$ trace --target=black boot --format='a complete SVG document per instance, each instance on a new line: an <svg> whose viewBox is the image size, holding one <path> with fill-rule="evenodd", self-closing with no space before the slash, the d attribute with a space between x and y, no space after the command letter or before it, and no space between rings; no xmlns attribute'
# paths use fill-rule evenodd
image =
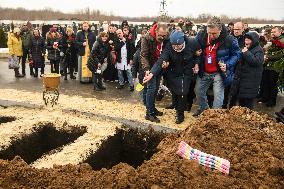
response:
<svg viewBox="0 0 284 189"><path fill-rule="evenodd" d="M178 124L182 123L184 120L184 112L182 111L178 111L176 114L176 122L174 123Z"/></svg>
<svg viewBox="0 0 284 189"><path fill-rule="evenodd" d="M163 114L164 113L160 111L155 108L155 115L158 116L162 116Z"/></svg>
<svg viewBox="0 0 284 189"><path fill-rule="evenodd" d="M157 115L153 114L146 113L145 119L150 121L153 122L160 123L160 119L155 116Z"/></svg>
<svg viewBox="0 0 284 189"><path fill-rule="evenodd" d="M74 76L74 69L72 68L70 68L70 79L74 80L75 79L77 78Z"/></svg>
<svg viewBox="0 0 284 189"><path fill-rule="evenodd" d="M19 69L14 69L15 73L15 77L18 78L25 77L19 73Z"/></svg>
<svg viewBox="0 0 284 189"><path fill-rule="evenodd" d="M97 83L94 83L94 90L98 91L102 91L103 89L100 87L99 87Z"/></svg>

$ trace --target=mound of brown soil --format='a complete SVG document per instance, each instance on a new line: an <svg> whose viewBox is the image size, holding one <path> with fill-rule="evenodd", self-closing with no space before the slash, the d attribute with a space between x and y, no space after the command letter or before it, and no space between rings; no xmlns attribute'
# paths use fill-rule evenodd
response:
<svg viewBox="0 0 284 189"><path fill-rule="evenodd" d="M234 108L230 110L208 110L201 116L191 128L184 131L179 135L171 135L164 139L158 146L159 150L149 161L145 161L141 166L135 169L128 165L121 163L108 170L93 171L88 164L60 166L56 166L52 169L36 169L29 166L18 157L11 161L0 161L0 186L4 188L38 188L42 187L59 188L284 188L284 147L283 143L284 125L276 123L269 117L243 108ZM176 151L179 143L182 140L186 142L192 147L213 155L221 157L230 161L231 166L229 175L225 175L217 171L212 171L204 168L194 161L183 159L176 155Z"/></svg>

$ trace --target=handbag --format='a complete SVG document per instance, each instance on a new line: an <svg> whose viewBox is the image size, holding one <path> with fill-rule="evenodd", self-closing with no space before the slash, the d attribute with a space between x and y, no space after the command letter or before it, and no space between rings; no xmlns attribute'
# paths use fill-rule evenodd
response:
<svg viewBox="0 0 284 189"><path fill-rule="evenodd" d="M8 65L9 69L16 69L20 68L19 61L18 57L14 56L11 56L8 61Z"/></svg>

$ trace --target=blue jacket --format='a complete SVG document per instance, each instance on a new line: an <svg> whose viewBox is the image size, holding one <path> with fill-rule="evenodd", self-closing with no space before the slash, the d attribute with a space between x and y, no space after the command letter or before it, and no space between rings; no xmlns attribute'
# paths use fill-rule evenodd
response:
<svg viewBox="0 0 284 189"><path fill-rule="evenodd" d="M219 43L219 45L217 49L217 62L218 62L223 59L226 64L227 68L226 74L222 72L218 66L218 70L221 74L225 86L230 85L233 80L235 67L237 63L240 58L240 49L238 44L238 40L233 36L229 34L228 33L224 25L223 25L221 33L219 37L219 38L212 42L213 44L215 43ZM203 77L205 70L205 60L206 54L205 54L207 46L207 40L208 36L207 32L207 28L203 29L205 30L202 30L197 34L196 38L200 45L203 51L201 57L200 64L199 69L200 67L199 76Z"/></svg>

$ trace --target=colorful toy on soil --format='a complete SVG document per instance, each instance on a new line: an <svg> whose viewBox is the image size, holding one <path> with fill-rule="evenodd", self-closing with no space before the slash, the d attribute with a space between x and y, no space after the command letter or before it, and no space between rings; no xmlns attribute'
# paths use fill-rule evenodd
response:
<svg viewBox="0 0 284 189"><path fill-rule="evenodd" d="M199 164L211 169L214 170L214 169L223 172L221 173L229 174L230 163L228 160L202 152L198 150L193 148L183 141L181 141L179 145L178 149L176 153L183 158L191 160L195 160L198 161Z"/></svg>

